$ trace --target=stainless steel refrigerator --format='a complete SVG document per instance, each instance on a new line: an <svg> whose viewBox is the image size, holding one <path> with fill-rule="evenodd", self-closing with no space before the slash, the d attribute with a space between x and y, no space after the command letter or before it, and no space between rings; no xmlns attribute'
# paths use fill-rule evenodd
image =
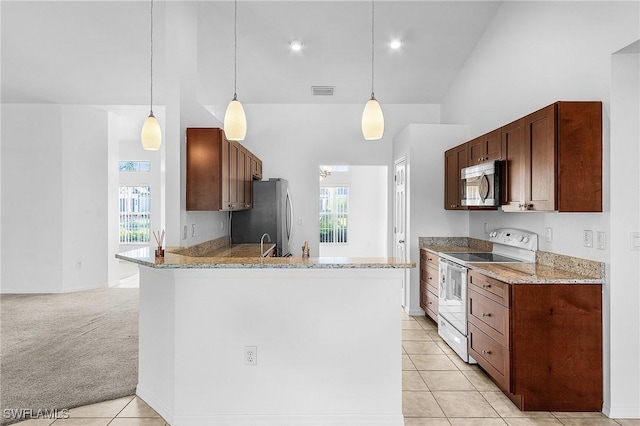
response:
<svg viewBox="0 0 640 426"><path fill-rule="evenodd" d="M291 200L288 189L288 181L278 178L270 178L268 181L252 181L253 208L249 210L233 212L231 222L231 240L233 244L246 243L259 243L264 232L270 235L271 241L276 243L276 256L289 256L293 217ZM265 238L265 245L269 239Z"/></svg>

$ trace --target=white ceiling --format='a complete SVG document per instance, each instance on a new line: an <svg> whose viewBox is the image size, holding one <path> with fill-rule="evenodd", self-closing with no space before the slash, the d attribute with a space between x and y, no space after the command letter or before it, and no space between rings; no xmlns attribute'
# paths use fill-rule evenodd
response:
<svg viewBox="0 0 640 426"><path fill-rule="evenodd" d="M149 1L6 1L0 2L1 12L2 102L29 102L114 105L143 105L149 102ZM371 3L367 1L238 1L238 96L245 103L362 103L369 97L371 89ZM375 1L375 93L381 103L440 103L499 6L501 2L467 1ZM198 99L204 104L225 105L233 93L233 2L229 1L179 2L180 7L195 8L197 19L197 82ZM165 28L180 20L165 16L166 2L156 0L154 12L154 104L162 104L166 90L166 62L179 60L166 52ZM334 97L311 97L311 85L336 86ZM301 52L291 52L287 43L292 39L301 39L305 45ZM399 51L392 51L387 44L392 37L400 37L405 43Z"/></svg>

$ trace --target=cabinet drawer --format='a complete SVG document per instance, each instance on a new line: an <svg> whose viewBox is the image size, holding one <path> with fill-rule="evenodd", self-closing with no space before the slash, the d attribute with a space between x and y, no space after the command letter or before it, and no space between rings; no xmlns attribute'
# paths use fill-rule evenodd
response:
<svg viewBox="0 0 640 426"><path fill-rule="evenodd" d="M494 380L504 391L510 392L510 354L507 348L504 347L481 331L471 323L468 326L468 342L470 354L478 363Z"/></svg>
<svg viewBox="0 0 640 426"><path fill-rule="evenodd" d="M438 312L438 297L433 293L427 290L425 293L426 296L425 311L430 318L437 322Z"/></svg>
<svg viewBox="0 0 640 426"><path fill-rule="evenodd" d="M437 269L438 267L439 257L436 255L430 252L425 249L421 249L420 251L420 255L421 261L424 261L431 265Z"/></svg>
<svg viewBox="0 0 640 426"><path fill-rule="evenodd" d="M468 276L469 289L475 291L480 294L505 306L510 308L510 286L506 283L486 276L476 271L470 270Z"/></svg>
<svg viewBox="0 0 640 426"><path fill-rule="evenodd" d="M431 264L427 264L425 281L428 287L428 290L433 293L437 296L439 293L439 284L438 286L439 273L438 269L433 267Z"/></svg>
<svg viewBox="0 0 640 426"><path fill-rule="evenodd" d="M470 288L468 292L468 321L500 344L505 347L509 347L509 309L498 303L481 295Z"/></svg>

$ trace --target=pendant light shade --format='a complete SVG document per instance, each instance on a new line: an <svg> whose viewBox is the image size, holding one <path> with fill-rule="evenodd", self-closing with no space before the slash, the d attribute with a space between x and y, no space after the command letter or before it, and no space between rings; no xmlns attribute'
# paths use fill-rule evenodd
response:
<svg viewBox="0 0 640 426"><path fill-rule="evenodd" d="M247 125L246 117L243 106L237 98L237 14L237 1L234 1L234 96L228 105L226 110L223 124L225 136L228 140L241 141L246 137Z"/></svg>
<svg viewBox="0 0 640 426"><path fill-rule="evenodd" d="M159 123L153 113L153 0L151 0L151 10L150 14L151 26L150 24L151 32L150 42L151 47L150 60L150 113L143 125L141 133L141 139L142 147L146 150L156 151L160 149L161 143L161 129Z"/></svg>
<svg viewBox="0 0 640 426"><path fill-rule="evenodd" d="M234 97L227 107L224 118L224 129L225 135L228 140L241 141L245 138L247 129L246 116L242 104L237 100L237 96L234 95Z"/></svg>
<svg viewBox="0 0 640 426"><path fill-rule="evenodd" d="M365 140L378 140L382 138L384 133L384 116L380 105L375 98L374 91L374 39L374 14L375 10L374 5L374 1L372 0L371 15L371 97L365 106L362 117L362 132Z"/></svg>
<svg viewBox="0 0 640 426"><path fill-rule="evenodd" d="M141 136L142 145L145 150L151 150L155 151L160 149L161 143L161 130L160 125L158 121L152 112L145 121L142 129Z"/></svg>
<svg viewBox="0 0 640 426"><path fill-rule="evenodd" d="M362 132L365 140L378 140L382 138L384 133L384 119L382 110L380 105L373 95L372 92L372 97L366 104L362 116Z"/></svg>

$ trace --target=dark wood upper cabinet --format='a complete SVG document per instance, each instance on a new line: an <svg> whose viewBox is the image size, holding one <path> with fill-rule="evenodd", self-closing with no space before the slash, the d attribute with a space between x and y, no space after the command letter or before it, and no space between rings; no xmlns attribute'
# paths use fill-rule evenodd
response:
<svg viewBox="0 0 640 426"><path fill-rule="evenodd" d="M253 167L252 163L260 164L261 172L261 161L239 143L234 141L230 142L225 138L223 130L218 128L188 128L186 144L186 210L191 211L231 211L248 209L252 207L251 181L254 175L252 171Z"/></svg>
<svg viewBox="0 0 640 426"><path fill-rule="evenodd" d="M502 132L502 154L506 161L504 211L513 211L602 212L602 102L557 102L503 127Z"/></svg>
<svg viewBox="0 0 640 426"><path fill-rule="evenodd" d="M186 167L186 209L198 211L213 211L222 209L223 189L223 171L222 164L228 163L228 142L225 141L227 146L226 152L223 152L223 143L224 137L220 129L210 128L188 128L187 132ZM225 173L228 173L228 167L226 167Z"/></svg>
<svg viewBox="0 0 640 426"><path fill-rule="evenodd" d="M470 166L489 161L502 159L502 152L501 135L502 129L499 128L491 132L467 142L467 150L468 154L467 161L467 165Z"/></svg>
<svg viewBox="0 0 640 426"><path fill-rule="evenodd" d="M449 150L445 151L445 193L444 208L448 210L466 210L468 207L462 205L461 200L461 170L467 166L467 144L465 143Z"/></svg>
<svg viewBox="0 0 640 426"><path fill-rule="evenodd" d="M557 168L557 207L560 212L602 212L602 197L603 193L602 174L602 102L557 102L557 109Z"/></svg>
<svg viewBox="0 0 640 426"><path fill-rule="evenodd" d="M502 153L505 164L503 178L506 184L502 185L503 192L502 196L503 204L503 210L519 210L525 199L525 179L527 172L525 153L525 137L524 132L525 122L524 117L511 123L503 127L501 132L502 140Z"/></svg>

